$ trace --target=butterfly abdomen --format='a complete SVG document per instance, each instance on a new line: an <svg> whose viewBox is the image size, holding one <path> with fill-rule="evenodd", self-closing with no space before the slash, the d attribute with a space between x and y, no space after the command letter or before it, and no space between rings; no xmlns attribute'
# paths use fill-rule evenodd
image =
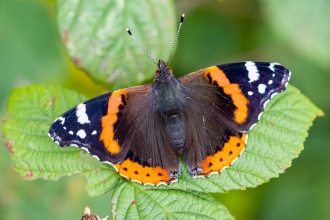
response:
<svg viewBox="0 0 330 220"><path fill-rule="evenodd" d="M186 140L186 135L185 126L181 118L181 116L179 112L178 113L166 116L165 121L165 130L168 136L172 143L174 148L176 149L178 153L182 153Z"/></svg>

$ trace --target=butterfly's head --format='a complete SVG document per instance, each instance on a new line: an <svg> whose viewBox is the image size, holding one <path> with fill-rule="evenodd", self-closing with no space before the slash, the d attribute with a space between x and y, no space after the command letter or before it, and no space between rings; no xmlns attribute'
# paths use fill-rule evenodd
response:
<svg viewBox="0 0 330 220"><path fill-rule="evenodd" d="M171 68L167 67L164 61L160 60L159 59L158 65L157 63L158 69L156 72L155 81L164 82L169 82L173 77L172 71Z"/></svg>

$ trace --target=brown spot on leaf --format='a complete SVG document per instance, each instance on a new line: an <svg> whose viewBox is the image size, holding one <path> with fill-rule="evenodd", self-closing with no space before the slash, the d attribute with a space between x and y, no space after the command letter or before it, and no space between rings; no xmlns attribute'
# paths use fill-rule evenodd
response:
<svg viewBox="0 0 330 220"><path fill-rule="evenodd" d="M65 29L62 31L62 40L63 44L67 44L68 42L68 40L69 30Z"/></svg>
<svg viewBox="0 0 330 220"><path fill-rule="evenodd" d="M77 57L72 57L72 60L77 67L81 68L81 59Z"/></svg>
<svg viewBox="0 0 330 220"><path fill-rule="evenodd" d="M33 175L33 172L31 170L27 170L25 174L24 179L32 179Z"/></svg>
<svg viewBox="0 0 330 220"><path fill-rule="evenodd" d="M5 141L5 146L8 150L10 154L14 154L14 151L12 149L13 147L11 142L7 141L6 143Z"/></svg>
<svg viewBox="0 0 330 220"><path fill-rule="evenodd" d="M54 97L50 98L52 99L47 99L46 101L49 106L52 107L56 104L55 103L56 98Z"/></svg>

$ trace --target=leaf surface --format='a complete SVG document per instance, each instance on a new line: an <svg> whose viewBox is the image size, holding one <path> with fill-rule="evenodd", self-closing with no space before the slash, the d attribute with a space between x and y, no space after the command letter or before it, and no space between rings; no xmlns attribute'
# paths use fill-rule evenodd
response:
<svg viewBox="0 0 330 220"><path fill-rule="evenodd" d="M106 85L111 85L112 89L126 87L139 84L154 75L157 68L153 63L143 52L133 39L126 32L125 28L130 28L133 33L139 42L156 62L160 59L167 60L174 41L176 26L173 1L167 1L148 0L132 1L113 1L109 0L97 1L69 0L59 0L57 5L58 13L58 24L63 41L73 61L81 68L88 72L94 81Z"/></svg>

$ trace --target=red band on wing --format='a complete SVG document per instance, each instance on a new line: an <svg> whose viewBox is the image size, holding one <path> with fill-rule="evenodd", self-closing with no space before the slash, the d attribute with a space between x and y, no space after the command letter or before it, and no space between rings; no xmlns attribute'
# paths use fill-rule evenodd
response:
<svg viewBox="0 0 330 220"><path fill-rule="evenodd" d="M108 107L107 114L101 118L102 126L102 131L100 135L100 140L103 141L104 145L108 152L112 154L118 154L120 151L120 146L117 140L114 139L114 124L117 122L118 118L117 113L119 112L121 104L123 106L124 106L123 99L122 101L122 96L126 96L125 90L118 90L111 93L108 103Z"/></svg>
<svg viewBox="0 0 330 220"><path fill-rule="evenodd" d="M236 109L234 113L235 121L240 124L244 122L247 118L248 114L248 106L247 106L249 102L242 93L239 84L231 84L229 80L224 73L219 67L214 66L207 68L206 68L204 74L204 78L205 76L206 80L210 79L207 77L208 73L211 78L213 83L216 81L219 86L223 88L224 93L230 96L233 102L237 109Z"/></svg>
<svg viewBox="0 0 330 220"><path fill-rule="evenodd" d="M122 163L118 164L114 164L114 165L119 173L120 174L125 177L143 184L159 185L160 183L169 184L173 182L178 178L170 175L170 171L163 169L159 166L155 167L142 166L142 165L136 162L133 162L129 159L125 159Z"/></svg>
<svg viewBox="0 0 330 220"><path fill-rule="evenodd" d="M231 165L240 155L243 151L245 147L247 138L247 134L243 134L241 138L237 136L230 136L230 137L229 141L225 143L222 150L217 152L213 155L209 156L203 161L198 165L202 168L202 172L195 175L202 176L208 176L214 173L219 173L225 168Z"/></svg>

